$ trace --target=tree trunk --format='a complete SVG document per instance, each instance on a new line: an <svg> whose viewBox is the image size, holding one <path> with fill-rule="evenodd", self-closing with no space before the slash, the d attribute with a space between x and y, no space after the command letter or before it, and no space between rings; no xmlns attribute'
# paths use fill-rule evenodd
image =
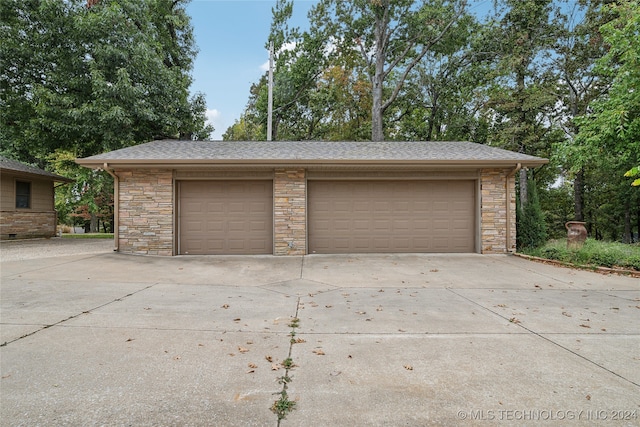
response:
<svg viewBox="0 0 640 427"><path fill-rule="evenodd" d="M576 174L573 185L574 187L574 216L576 221L584 221L584 167Z"/></svg>
<svg viewBox="0 0 640 427"><path fill-rule="evenodd" d="M385 38L386 28L386 23L383 17L376 17L375 28L375 38L376 42L375 49L375 69L372 81L372 141L384 141L383 114L383 89L385 76L384 71L386 52Z"/></svg>
<svg viewBox="0 0 640 427"><path fill-rule="evenodd" d="M383 141L385 140L383 125L383 107L382 109L383 99L384 73L384 58L382 52L378 52L376 58L376 64L375 73L373 78L372 99L372 141Z"/></svg>
<svg viewBox="0 0 640 427"><path fill-rule="evenodd" d="M624 220L624 229L623 242L627 244L632 243L632 234L630 204L628 201L625 203Z"/></svg>
<svg viewBox="0 0 640 427"><path fill-rule="evenodd" d="M98 225L99 227L99 224L97 216L93 213L91 213L90 216L90 225L89 229L91 233L97 233L99 230Z"/></svg>
<svg viewBox="0 0 640 427"><path fill-rule="evenodd" d="M637 229L637 236L635 240L636 242L640 242L640 205L636 213L636 217L637 225L636 223Z"/></svg>
<svg viewBox="0 0 640 427"><path fill-rule="evenodd" d="M526 168L524 168L519 171L519 176L520 198L520 204L522 210L528 204L528 177Z"/></svg>

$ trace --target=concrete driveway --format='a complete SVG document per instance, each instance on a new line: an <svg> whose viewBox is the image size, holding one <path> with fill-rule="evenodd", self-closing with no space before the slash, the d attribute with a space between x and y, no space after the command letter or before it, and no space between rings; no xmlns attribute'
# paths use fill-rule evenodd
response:
<svg viewBox="0 0 640 427"><path fill-rule="evenodd" d="M275 401L296 403L281 426L336 425L352 426L497 425L640 425L640 280L543 265L511 256L456 255L375 255L284 257L197 256L168 258L127 256L88 245L81 254L51 256L51 251L18 260L14 253L20 244L1 244L0 425L277 426L279 417L270 410ZM55 239L39 245L55 245Z"/></svg>

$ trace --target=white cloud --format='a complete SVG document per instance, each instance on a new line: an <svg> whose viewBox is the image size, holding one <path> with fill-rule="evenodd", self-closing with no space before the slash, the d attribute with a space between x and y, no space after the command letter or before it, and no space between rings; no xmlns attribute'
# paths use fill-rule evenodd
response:
<svg viewBox="0 0 640 427"><path fill-rule="evenodd" d="M276 54L275 56L277 56L279 52L280 53L286 51L292 51L296 49L297 43L295 42L289 42L284 44ZM269 69L269 60L267 59L263 64L260 65L259 69L264 72L268 71ZM267 49L267 57L268 59L269 54L269 52Z"/></svg>
<svg viewBox="0 0 640 427"><path fill-rule="evenodd" d="M212 125L215 129L211 136L212 139L216 140L221 139L222 135L226 130L228 126L222 115L219 110L215 109L207 109L205 114L206 116L206 123Z"/></svg>

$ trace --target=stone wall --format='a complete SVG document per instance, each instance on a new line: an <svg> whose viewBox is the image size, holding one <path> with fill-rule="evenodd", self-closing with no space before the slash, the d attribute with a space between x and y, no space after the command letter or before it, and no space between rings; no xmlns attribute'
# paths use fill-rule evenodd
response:
<svg viewBox="0 0 640 427"><path fill-rule="evenodd" d="M128 170L115 172L119 177L119 251L127 253L169 256L173 255L174 242L173 175L171 170Z"/></svg>
<svg viewBox="0 0 640 427"><path fill-rule="evenodd" d="M11 239L40 238L49 238L55 236L56 232L56 227L57 215L55 211L42 212L26 211L4 211L0 212L0 239L4 240Z"/></svg>
<svg viewBox="0 0 640 427"><path fill-rule="evenodd" d="M495 254L515 251L516 223L515 188L515 182L512 176L509 180L508 198L509 202L509 224L510 233L507 232L507 203L505 190L506 178L511 170L505 169L486 169L481 171L481 253L486 254Z"/></svg>
<svg viewBox="0 0 640 427"><path fill-rule="evenodd" d="M274 255L306 255L306 178L304 169L282 170L275 170L274 183Z"/></svg>

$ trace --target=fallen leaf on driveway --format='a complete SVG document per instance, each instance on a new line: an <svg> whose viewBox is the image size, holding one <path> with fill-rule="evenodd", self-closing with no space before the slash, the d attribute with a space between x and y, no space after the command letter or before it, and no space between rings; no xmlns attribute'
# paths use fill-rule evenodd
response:
<svg viewBox="0 0 640 427"><path fill-rule="evenodd" d="M133 338L129 338L125 341L128 342L130 342L134 340Z"/></svg>
<svg viewBox="0 0 640 427"><path fill-rule="evenodd" d="M238 349L239 352L241 353L245 353L249 351L249 349L239 346Z"/></svg>
<svg viewBox="0 0 640 427"><path fill-rule="evenodd" d="M252 373L256 372L255 371L255 369L251 369L246 372L247 374Z"/></svg>
<svg viewBox="0 0 640 427"><path fill-rule="evenodd" d="M315 353L317 355L325 355L324 351L321 349L316 349L311 352Z"/></svg>
<svg viewBox="0 0 640 427"><path fill-rule="evenodd" d="M408 364L405 364L404 367L407 370L411 370L409 371L413 370L413 366Z"/></svg>
<svg viewBox="0 0 640 427"><path fill-rule="evenodd" d="M225 304L221 306L221 308L226 309L228 309L230 306L227 304Z"/></svg>
<svg viewBox="0 0 640 427"><path fill-rule="evenodd" d="M572 315L570 313L566 312L563 311L562 314L563 315L567 317L572 317Z"/></svg>
<svg viewBox="0 0 640 427"><path fill-rule="evenodd" d="M515 317L513 317L509 319L509 322L516 324L522 323L520 321L520 320Z"/></svg>
<svg viewBox="0 0 640 427"><path fill-rule="evenodd" d="M579 326L585 328L592 328L588 325L584 324L580 324Z"/></svg>
<svg viewBox="0 0 640 427"><path fill-rule="evenodd" d="M258 367L255 363L250 363L249 362L248 367L254 369Z"/></svg>
<svg viewBox="0 0 640 427"><path fill-rule="evenodd" d="M276 371L280 369L280 366L278 364L274 363L272 363L271 368L271 370Z"/></svg>
<svg viewBox="0 0 640 427"><path fill-rule="evenodd" d="M237 318L233 319L234 322L238 322L241 321L241 318Z"/></svg>
<svg viewBox="0 0 640 427"><path fill-rule="evenodd" d="M265 359L269 362L272 362L273 360L272 356L268 355L266 357L265 355Z"/></svg>

